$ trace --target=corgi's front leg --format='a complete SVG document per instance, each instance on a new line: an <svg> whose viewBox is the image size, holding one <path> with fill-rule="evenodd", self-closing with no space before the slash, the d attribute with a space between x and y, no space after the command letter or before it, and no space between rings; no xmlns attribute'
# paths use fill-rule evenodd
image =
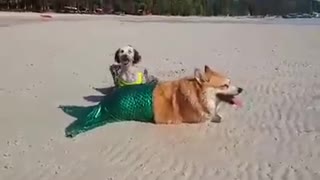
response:
<svg viewBox="0 0 320 180"><path fill-rule="evenodd" d="M210 114L209 115L209 119L211 122L220 123L222 118L220 117L222 116L218 115L217 110L217 104L216 102L213 102L209 103Z"/></svg>
<svg viewBox="0 0 320 180"><path fill-rule="evenodd" d="M211 122L220 123L222 118L221 118L220 114L219 116L216 110L215 111L213 118L212 116Z"/></svg>
<svg viewBox="0 0 320 180"><path fill-rule="evenodd" d="M217 113L211 120L211 122L220 123L222 118L221 119L221 115L220 117Z"/></svg>

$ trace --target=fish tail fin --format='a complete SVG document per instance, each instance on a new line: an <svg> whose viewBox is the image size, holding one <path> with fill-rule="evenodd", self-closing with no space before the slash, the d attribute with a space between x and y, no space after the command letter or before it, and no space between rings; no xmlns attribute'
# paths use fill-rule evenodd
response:
<svg viewBox="0 0 320 180"><path fill-rule="evenodd" d="M84 132L102 125L116 121L113 118L108 116L107 112L102 109L101 103L97 105L85 107L75 106L66 106L60 107L64 112L78 119L73 122L65 129L65 133L66 137L74 137L80 133Z"/></svg>

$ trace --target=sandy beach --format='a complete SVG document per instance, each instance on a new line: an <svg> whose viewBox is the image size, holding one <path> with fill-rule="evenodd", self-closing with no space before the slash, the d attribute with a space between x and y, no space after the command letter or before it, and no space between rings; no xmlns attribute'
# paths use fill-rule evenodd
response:
<svg viewBox="0 0 320 180"><path fill-rule="evenodd" d="M294 24L290 20L240 18L158 17L67 15L52 14L53 18L44 20L39 14L27 13L0 13L0 180L87 180L91 178L97 180L320 180L320 23L303 23L311 20L296 20ZM64 136L64 130L74 119L56 108L60 105L89 105L95 103L87 101L85 97L99 97L103 95L93 89L111 86L113 82L107 67L113 62L115 49L127 44L134 46L142 55L142 66L148 68L151 73L163 80L174 79L192 74L194 68L201 68L206 64L230 77L234 83L244 88L244 92L241 96L245 106L239 110L227 105L222 105L219 111L223 118L220 124L210 123L187 125L153 125L136 122L124 122L111 124L88 132L71 139Z"/></svg>

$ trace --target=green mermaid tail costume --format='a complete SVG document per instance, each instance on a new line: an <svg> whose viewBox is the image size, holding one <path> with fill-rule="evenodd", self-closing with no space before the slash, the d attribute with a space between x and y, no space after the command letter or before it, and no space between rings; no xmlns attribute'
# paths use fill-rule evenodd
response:
<svg viewBox="0 0 320 180"><path fill-rule="evenodd" d="M61 109L66 113L72 116L78 118L66 128L65 131L67 137L74 137L79 134L103 125L110 123L124 121L134 121L147 122L154 123L153 119L154 115L153 110L153 91L157 83L149 83L147 84L137 85L133 85L125 86L117 88L111 93L106 95L100 103L96 105L86 107L72 106L60 106Z"/></svg>

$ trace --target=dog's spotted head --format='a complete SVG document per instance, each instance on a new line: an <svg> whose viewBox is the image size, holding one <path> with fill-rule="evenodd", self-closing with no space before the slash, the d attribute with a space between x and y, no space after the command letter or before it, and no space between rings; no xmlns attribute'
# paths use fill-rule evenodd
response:
<svg viewBox="0 0 320 180"><path fill-rule="evenodd" d="M123 66L129 66L134 65L140 62L141 61L141 57L138 51L131 46L132 45L128 45L123 47L122 47L117 50L114 57L115 61L116 62Z"/></svg>

